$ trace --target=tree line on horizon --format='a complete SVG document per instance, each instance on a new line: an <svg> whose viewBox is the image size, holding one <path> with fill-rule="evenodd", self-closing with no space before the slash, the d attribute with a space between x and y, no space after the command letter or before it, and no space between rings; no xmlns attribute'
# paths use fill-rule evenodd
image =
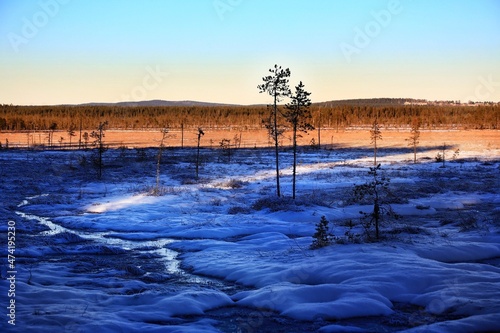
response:
<svg viewBox="0 0 500 333"><path fill-rule="evenodd" d="M141 130L164 128L201 128L210 129L237 128L241 130L250 129L261 129L265 127L261 120L268 114L268 106L167 106L161 107L145 106L25 106L0 105L0 131L42 131L90 129L96 128L103 121L108 121L108 129ZM484 105L472 107L462 106L414 105L392 105L382 106L341 104L328 106L322 103L311 105L311 123L317 128L330 128L340 130L357 126L371 126L375 118L381 126L390 127L409 128L414 119L419 119L422 129L445 128L480 129L500 129L500 105Z"/></svg>

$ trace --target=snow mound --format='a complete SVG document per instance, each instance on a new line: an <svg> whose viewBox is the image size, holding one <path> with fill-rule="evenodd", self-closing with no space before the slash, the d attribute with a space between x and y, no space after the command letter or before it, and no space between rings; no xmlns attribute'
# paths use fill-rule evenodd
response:
<svg viewBox="0 0 500 333"><path fill-rule="evenodd" d="M500 244L486 243L480 243L462 242L457 244L449 245L428 246L424 248L418 248L414 251L423 258L424 258L446 263L472 262L482 260L493 258L500 257Z"/></svg>
<svg viewBox="0 0 500 333"><path fill-rule="evenodd" d="M300 320L309 320L311 321L319 319L331 320L356 317L384 315L389 315L393 313L392 304L388 299L376 292L367 288L361 287L353 288L352 286L328 284L312 286L296 285L285 283L284 284L249 292L243 292L236 294L233 298L241 305L258 308L264 308L278 311L282 314Z"/></svg>

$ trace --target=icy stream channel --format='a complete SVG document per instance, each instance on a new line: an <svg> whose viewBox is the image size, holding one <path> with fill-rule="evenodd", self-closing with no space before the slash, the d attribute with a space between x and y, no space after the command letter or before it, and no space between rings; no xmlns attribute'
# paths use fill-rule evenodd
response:
<svg viewBox="0 0 500 333"><path fill-rule="evenodd" d="M41 196L28 197L17 206L16 214L23 219L45 226L49 229L38 233L37 236L44 237L53 237L62 234L72 234L85 240L103 246L117 248L133 252L136 256L149 255L165 264L163 272L171 278L163 283L166 288L180 294L187 294L186 300L194 294L202 296L211 290L229 295L248 289L240 285L219 279L191 273L182 268L182 263L178 257L180 253L166 247L177 240L169 238L160 238L152 240L125 240L123 234L117 234L112 231L100 232L94 232L72 228L68 228L53 222L50 218L22 211L24 206L28 206L32 200L39 198ZM254 317L258 313L259 327L268 329L272 331L286 327L287 331L293 333L308 331L314 331L319 327L317 323L305 322L299 322L287 317L283 317L273 311L261 312L250 308L227 304L207 311L202 317L194 316L183 317L184 325L199 325L198 321L202 321L206 318L222 332L234 332L249 329L248 322L253 323ZM104 290L94 290L97 296L93 297L99 302L92 306L99 308L113 301L113 294L109 294ZM68 330L79 326L73 322L63 326ZM166 320L165 322L158 322L157 325L169 325L177 321ZM114 323L113 330L121 331L121 327ZM148 297L149 292L145 291L144 297ZM189 304L182 304L182 307L189 307ZM137 266L141 266L141 262L136 262ZM166 294L166 298L173 296ZM83 291L87 288L82 285ZM74 285L75 281L68 284Z"/></svg>
<svg viewBox="0 0 500 333"><path fill-rule="evenodd" d="M21 218L34 221L49 228L49 230L41 232L39 236L52 236L63 233L69 233L74 234L86 240L93 241L108 246L114 246L126 250L136 250L145 253L153 254L160 258L163 262L165 266L165 273L173 275L181 276L186 279L191 283L215 283L212 279L206 278L191 274L182 269L180 261L178 258L179 253L165 247L176 240L168 238L160 238L152 240L129 240L118 237L113 237L113 232L109 231L103 232L93 232L70 229L62 226L51 221L49 218L26 213L19 210L15 213L21 217ZM44 194L39 196L28 197L16 207L21 208L29 204L31 200L48 195Z"/></svg>

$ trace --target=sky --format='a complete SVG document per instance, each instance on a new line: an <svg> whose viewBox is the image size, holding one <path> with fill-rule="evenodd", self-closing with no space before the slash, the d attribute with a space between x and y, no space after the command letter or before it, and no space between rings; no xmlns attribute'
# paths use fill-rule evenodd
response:
<svg viewBox="0 0 500 333"><path fill-rule="evenodd" d="M183 100L241 104L271 103L272 97L258 92L257 87L270 68L277 64L291 71L290 84L292 88L302 81L313 102L360 98L419 98L431 100L500 101L500 0L494 0L266 0L0 0L0 104L31 105L73 104L92 102L115 102L159 99L176 101Z"/></svg>

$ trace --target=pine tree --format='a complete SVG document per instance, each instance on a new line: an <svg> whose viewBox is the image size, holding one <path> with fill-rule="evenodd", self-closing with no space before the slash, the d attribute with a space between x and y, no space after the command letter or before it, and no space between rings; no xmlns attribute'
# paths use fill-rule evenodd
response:
<svg viewBox="0 0 500 333"><path fill-rule="evenodd" d="M307 133L308 130L313 130L314 128L309 122L312 117L310 110L311 101L309 97L311 93L305 91L302 81L300 81L299 85L295 87L295 92L291 97L291 102L286 105L286 110L283 114L284 118L292 125L293 154L292 191L294 200L296 196L296 175L297 153L297 132L299 131Z"/></svg>
<svg viewBox="0 0 500 333"><path fill-rule="evenodd" d="M76 126L73 124L72 123L67 131L69 138L69 147L71 150L72 141L72 137L77 135L75 134Z"/></svg>
<svg viewBox="0 0 500 333"><path fill-rule="evenodd" d="M377 144L378 140L382 140L382 137L379 125L377 119L373 122L372 127L370 131L371 138L371 142L374 146L374 165L377 166L377 156L378 146Z"/></svg>
<svg viewBox="0 0 500 333"><path fill-rule="evenodd" d="M412 126L409 138L405 140L408 141L408 146L413 147L414 157L414 163L417 163L416 155L417 153L417 147L419 143L420 131L420 122L418 119L414 119L412 123Z"/></svg>
<svg viewBox="0 0 500 333"><path fill-rule="evenodd" d="M98 170L98 179L102 179L102 171L104 167L103 160L103 153L107 150L107 146L104 143L105 129L108 124L107 120L106 122L100 123L96 131L92 131L90 135L91 138L94 138L93 146L97 148L96 152L97 156L94 160L96 166Z"/></svg>
<svg viewBox="0 0 500 333"><path fill-rule="evenodd" d="M332 233L329 230L329 222L326 218L325 216L322 216L320 221L316 226L316 230L313 236L313 241L311 245L310 246L311 249L316 249L328 246L332 243L333 237Z"/></svg>
<svg viewBox="0 0 500 333"><path fill-rule="evenodd" d="M279 157L279 137L283 134L283 129L279 128L278 119L278 105L277 103L281 101L283 97L289 96L291 93L289 88L288 79L291 74L289 69L283 69L281 66L275 65L273 69L269 69L270 75L263 77L264 83L257 87L260 93L267 93L273 97L273 105L269 108L270 110L269 118L263 120L274 142L275 148L275 158L276 178L277 196L281 197L280 184Z"/></svg>
<svg viewBox="0 0 500 333"><path fill-rule="evenodd" d="M388 216L396 218L400 217L393 211L391 206L388 204L387 199L390 193L389 192L390 179L381 173L381 165L379 164L375 167L370 167L369 174L373 179L361 185L356 185L354 189L354 196L356 200L360 201L367 198L373 202L373 211L369 213L360 212L368 222L367 221L366 228L368 232L372 225L375 227L375 237L378 241L380 237L380 226L384 216Z"/></svg>

